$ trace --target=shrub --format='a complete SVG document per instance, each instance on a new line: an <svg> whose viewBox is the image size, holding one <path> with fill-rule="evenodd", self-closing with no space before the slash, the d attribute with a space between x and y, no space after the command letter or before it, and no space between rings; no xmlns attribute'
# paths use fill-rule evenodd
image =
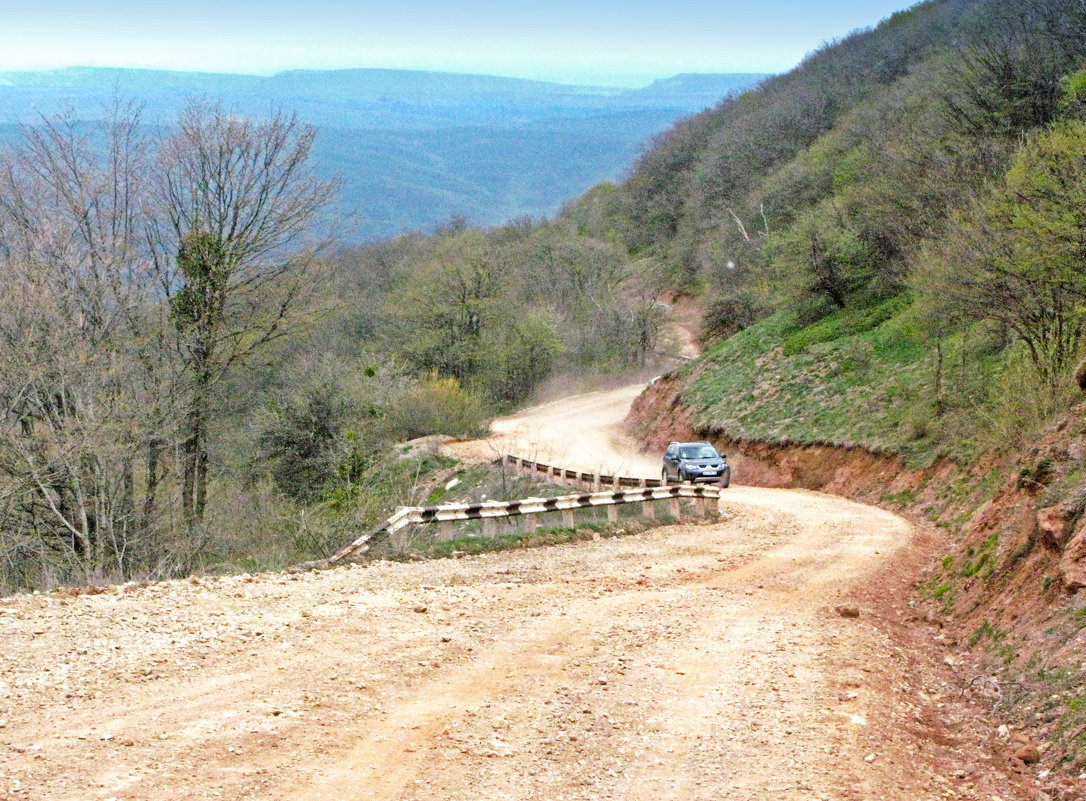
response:
<svg viewBox="0 0 1086 801"><path fill-rule="evenodd" d="M301 397L293 399L271 411L260 435L261 450L277 489L294 500L303 502L311 498L335 474L335 446L347 415L347 405L331 384L325 384L307 388Z"/></svg>
<svg viewBox="0 0 1086 801"><path fill-rule="evenodd" d="M482 433L485 427L486 415L481 401L473 395L464 391L457 379L434 376L429 376L400 398L390 415L393 429L401 439L410 439L433 434L445 434L456 437L468 437Z"/></svg>
<svg viewBox="0 0 1086 801"><path fill-rule="evenodd" d="M725 339L748 327L758 320L764 312L750 291L738 290L713 298L709 301L703 319L702 344L720 339Z"/></svg>

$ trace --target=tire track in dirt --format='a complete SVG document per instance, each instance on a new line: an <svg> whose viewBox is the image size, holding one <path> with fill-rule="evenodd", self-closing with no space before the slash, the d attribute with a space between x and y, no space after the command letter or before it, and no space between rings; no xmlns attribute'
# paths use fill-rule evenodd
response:
<svg viewBox="0 0 1086 801"><path fill-rule="evenodd" d="M717 736L721 725L737 713L768 712L779 699L780 689L762 680L774 672L791 636L828 612L821 604L824 572L843 560L860 570L872 543L891 549L904 528L884 528L878 537L863 533L861 546L837 526L798 533L816 556L797 559L795 533L783 541L773 533L795 525L771 516L756 534L747 520L740 528L745 538L722 538L719 526L688 527L663 539L671 556L658 561L633 539L597 547L650 562L652 574L602 573L603 591L564 584L548 586L546 596L562 610L538 617L535 605L524 607L501 641L468 668L435 676L369 737L361 739L329 773L305 779L290 798L476 798L500 791L517 798L550 797L556 792L579 797L652 798L661 794L692 798L745 798L783 770L795 776L798 764L786 755L804 750L803 737L824 737L823 722L792 713L786 753L776 753L785 741L767 736L753 749L748 737L732 731L730 747ZM821 682L824 641L813 651L795 652L788 671ZM756 594L775 596L767 615L765 599L747 594L752 576L789 587ZM560 709L577 699L571 721L548 715L548 707ZM813 772L809 779L796 778L789 787L803 792L819 779Z"/></svg>

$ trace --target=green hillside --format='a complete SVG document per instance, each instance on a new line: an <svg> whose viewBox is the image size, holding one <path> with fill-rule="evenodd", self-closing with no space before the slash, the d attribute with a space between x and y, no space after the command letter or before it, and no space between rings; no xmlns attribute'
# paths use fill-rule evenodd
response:
<svg viewBox="0 0 1086 801"><path fill-rule="evenodd" d="M777 313L709 346L700 360L675 372L683 405L691 410L696 429L735 441L780 444L818 443L900 455L910 467L923 467L944 456L968 462L986 447L1010 448L1028 439L1054 409L1050 399L1032 392L1036 385L1031 366L1019 351L999 339L999 333L980 324L946 336L936 351L923 313L908 292L869 307L844 309L804 327L785 311Z"/></svg>
<svg viewBox="0 0 1086 801"><path fill-rule="evenodd" d="M703 426L735 437L845 442L921 455L970 453L994 432L1024 434L1065 403L1081 348L1085 227L1081 215L1084 138L1082 90L1086 60L1086 12L1072 2L1047 2L1024 9L1003 0L931 0L811 53L798 68L681 122L659 138L617 190L580 201L598 236L613 231L634 258L653 261L665 287L702 299L708 356L684 375L683 395Z"/></svg>
<svg viewBox="0 0 1086 801"><path fill-rule="evenodd" d="M912 401L929 382L923 343L909 320L892 316L899 304L892 300L869 315L837 315L820 326L828 341L796 342L808 339L813 329L792 330L785 314L778 314L757 323L709 350L699 364L684 376L684 399L696 412L695 423L702 427L715 426L736 439L773 442L822 442L849 445L861 443L878 450L907 447L912 433L903 425L912 410Z"/></svg>

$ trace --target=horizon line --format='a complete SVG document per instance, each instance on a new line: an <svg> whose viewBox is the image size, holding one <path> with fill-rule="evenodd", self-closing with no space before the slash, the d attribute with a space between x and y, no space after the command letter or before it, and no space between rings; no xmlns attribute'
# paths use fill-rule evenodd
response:
<svg viewBox="0 0 1086 801"><path fill-rule="evenodd" d="M266 79L293 73L382 72L424 74L495 78L517 81L589 88L645 88L657 81L687 76L768 76L780 74L776 72L736 69L723 71L690 69L670 73L658 72L638 74L616 71L609 73L614 80L625 79L618 83L598 82L603 77L586 74L582 80L532 77L504 72L413 67L368 66L346 67L286 67L269 72L261 71L250 72L213 69L188 69L167 67L71 64L64 66L29 68L11 68L0 66L0 74L42 74L81 70L220 76ZM631 83L634 79L645 83Z"/></svg>

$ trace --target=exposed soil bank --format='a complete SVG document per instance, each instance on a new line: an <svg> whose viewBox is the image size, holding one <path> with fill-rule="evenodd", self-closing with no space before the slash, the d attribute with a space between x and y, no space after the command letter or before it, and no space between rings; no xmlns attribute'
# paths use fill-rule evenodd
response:
<svg viewBox="0 0 1086 801"><path fill-rule="evenodd" d="M812 489L868 501L877 500L888 493L914 491L939 468L926 471L909 471L897 455L873 452L859 447L843 447L825 443L773 443L735 440L726 436L718 429L701 429L694 425L692 412L681 401L678 387L672 378L660 378L634 401L626 425L641 445L649 451L662 451L670 441L707 439L728 455L734 481L739 484L771 487Z"/></svg>

